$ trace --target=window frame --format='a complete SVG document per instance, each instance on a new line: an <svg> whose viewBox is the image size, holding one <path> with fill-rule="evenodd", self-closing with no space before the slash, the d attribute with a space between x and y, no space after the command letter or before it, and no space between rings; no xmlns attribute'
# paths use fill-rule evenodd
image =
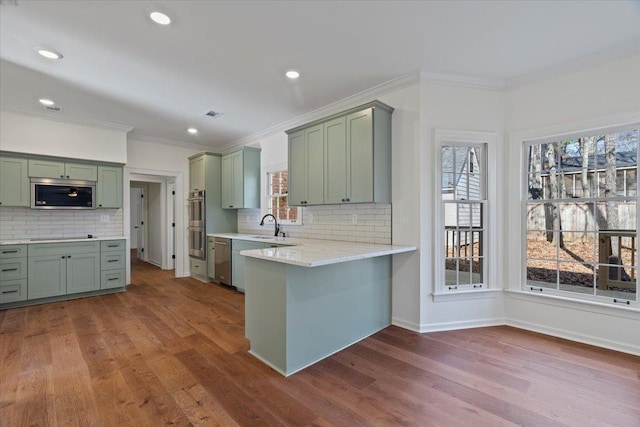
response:
<svg viewBox="0 0 640 427"><path fill-rule="evenodd" d="M496 207L497 203L498 173L496 166L496 150L499 139L498 133L436 129L435 134L436 164L434 176L435 186L434 190L438 201L436 205L434 216L435 223L434 254L434 280L432 295L434 302L497 297L503 290L498 287L496 279L496 247L498 239L496 223L497 219ZM463 285L450 289L445 280L445 256L442 243L445 238L445 202L442 197L442 149L446 146L457 146L481 148L483 152L484 165L480 164L481 178L484 189L484 195L482 199L472 203L481 203L482 207L483 253L483 275L482 286Z"/></svg>
<svg viewBox="0 0 640 427"><path fill-rule="evenodd" d="M269 199L274 198L274 196L270 194L270 175L277 172L288 171L287 164L285 163L281 163L265 168L263 172L265 177L263 189L263 201L261 211L262 215L269 214ZM289 206L287 202L288 208L297 208L297 220L295 221L278 219L278 224L290 226L299 226L303 225L303 212L302 207L296 206ZM265 218L265 222L271 224L275 221L271 217Z"/></svg>
<svg viewBox="0 0 640 427"><path fill-rule="evenodd" d="M635 262L636 272L636 286L635 301L618 299L610 296L597 295L597 289L595 295L563 290L557 288L535 287L527 283L527 232L528 224L527 217L528 207L533 203L529 197L528 179L529 171L529 147L536 144L542 144L577 138L635 130L638 134L638 142L637 154L640 153L640 122L630 124L606 126L562 133L555 133L550 136L526 138L520 139L520 155L521 159L520 178L520 213L519 217L521 242L520 248L521 252L519 278L520 276L520 286L513 289L528 294L549 296L566 300L614 307L635 309L640 308L640 269L638 263L640 257L637 246ZM577 203L589 202L594 203L603 203L607 199L620 202L629 201L635 197L627 194L625 188L625 195L606 198L601 195L591 197L544 199L537 204L550 203L560 204L568 202ZM636 243L640 241L640 217L637 212L640 207L640 200L637 193L635 198L636 202ZM640 186L640 177L636 166L636 189ZM555 263L566 262L556 253ZM597 229L594 233L597 241ZM556 279L556 285L562 283ZM567 234L574 230L566 230ZM594 259L594 263L598 264L597 259ZM558 266L557 273L561 271Z"/></svg>

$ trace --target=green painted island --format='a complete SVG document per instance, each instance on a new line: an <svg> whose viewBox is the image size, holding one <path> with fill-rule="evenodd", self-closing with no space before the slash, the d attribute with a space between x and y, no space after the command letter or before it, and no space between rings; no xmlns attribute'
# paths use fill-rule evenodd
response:
<svg viewBox="0 0 640 427"><path fill-rule="evenodd" d="M283 375L288 376L390 325L391 321L391 254L413 251L415 247L384 245L353 244L329 241L317 244L307 243L297 246L241 251L242 255L246 256L245 322L247 338L251 341L250 353Z"/></svg>

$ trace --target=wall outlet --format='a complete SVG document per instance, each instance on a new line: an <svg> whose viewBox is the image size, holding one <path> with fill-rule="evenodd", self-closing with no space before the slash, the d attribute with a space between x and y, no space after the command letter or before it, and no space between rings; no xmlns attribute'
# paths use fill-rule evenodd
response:
<svg viewBox="0 0 640 427"><path fill-rule="evenodd" d="M110 219L109 215L101 215L101 221L102 223L106 223L110 221Z"/></svg>
<svg viewBox="0 0 640 427"><path fill-rule="evenodd" d="M358 217L357 219L358 215L356 214L352 214L352 224L356 225L358 222Z"/></svg>

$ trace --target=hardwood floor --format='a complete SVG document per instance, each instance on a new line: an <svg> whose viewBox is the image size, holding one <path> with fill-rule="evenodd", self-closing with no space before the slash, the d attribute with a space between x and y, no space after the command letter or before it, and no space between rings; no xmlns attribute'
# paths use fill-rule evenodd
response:
<svg viewBox="0 0 640 427"><path fill-rule="evenodd" d="M397 425L442 426L640 426L640 358L507 327L497 327L425 334L421 335L392 326L289 378L284 378L248 354L248 343L244 336L244 295L226 288L189 279L179 279L148 264L135 262L133 281L127 293L0 311L0 426L137 426L190 425L393 426Z"/></svg>

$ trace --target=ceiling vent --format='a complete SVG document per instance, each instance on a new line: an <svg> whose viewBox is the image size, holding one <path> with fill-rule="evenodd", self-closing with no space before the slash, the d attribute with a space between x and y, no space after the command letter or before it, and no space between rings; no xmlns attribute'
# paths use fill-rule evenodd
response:
<svg viewBox="0 0 640 427"><path fill-rule="evenodd" d="M50 111L60 112L62 109L62 107L57 105L52 105L48 106L45 106L44 109Z"/></svg>
<svg viewBox="0 0 640 427"><path fill-rule="evenodd" d="M218 112L212 110L206 113L205 112L205 116L208 116L213 118L217 118L223 114L224 113Z"/></svg>

